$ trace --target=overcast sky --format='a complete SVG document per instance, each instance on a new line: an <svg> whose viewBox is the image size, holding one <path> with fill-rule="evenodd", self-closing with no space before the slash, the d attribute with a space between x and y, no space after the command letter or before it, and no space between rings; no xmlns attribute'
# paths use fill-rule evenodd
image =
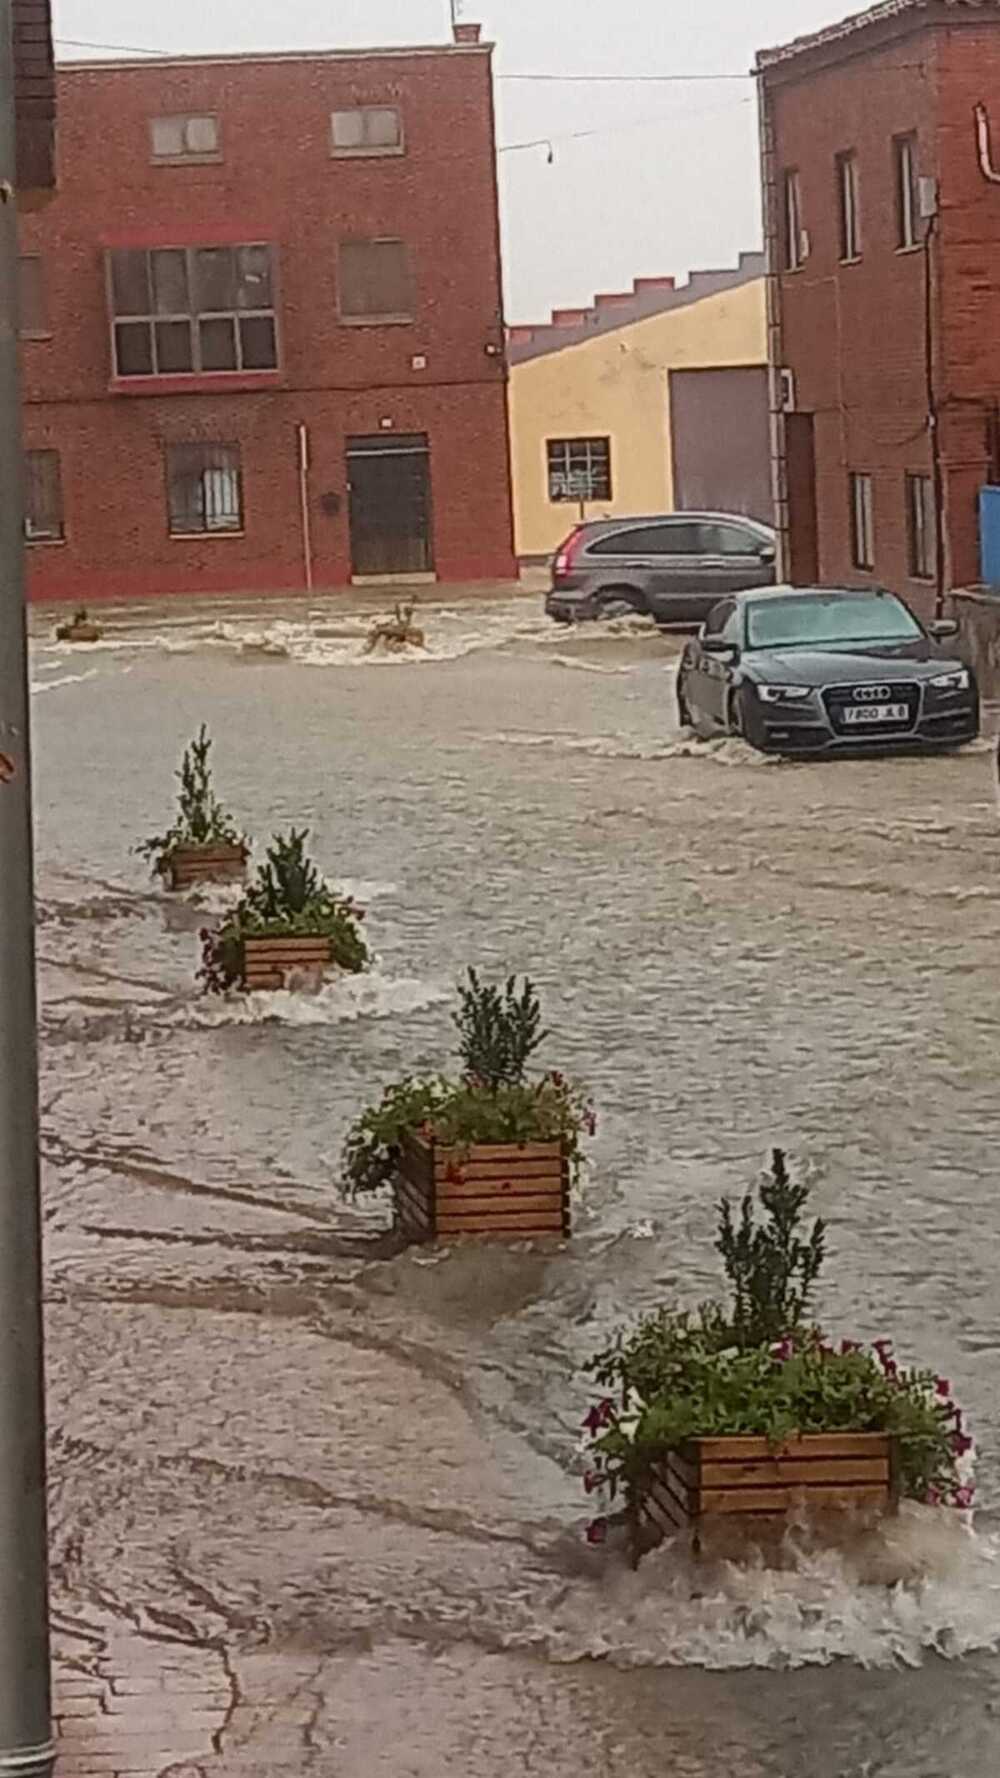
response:
<svg viewBox="0 0 1000 1778"><path fill-rule="evenodd" d="M817 28L856 8L846 0L693 0L685 8L670 0L464 0L464 17L481 20L496 45L500 145L546 138L552 141L553 165L544 147L502 153L500 164L509 320L546 319L549 308L587 303L597 291L630 287L633 278L733 263L740 251L760 246L756 122L751 82L702 80L688 84L519 82L514 74L738 74L750 67L755 49ZM445 40L450 32L449 0L211 0L174 0L162 9L123 0L54 0L59 39L180 53L415 43ZM89 53L61 40L56 51L64 59Z"/></svg>

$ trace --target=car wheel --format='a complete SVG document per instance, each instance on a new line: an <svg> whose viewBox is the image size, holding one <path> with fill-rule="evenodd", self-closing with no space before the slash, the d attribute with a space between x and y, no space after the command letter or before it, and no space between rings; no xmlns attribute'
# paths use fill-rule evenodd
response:
<svg viewBox="0 0 1000 1778"><path fill-rule="evenodd" d="M765 745L757 714L753 708L745 689L741 688L731 695L729 706L729 725L730 733L744 740L751 746L759 750L764 750Z"/></svg>
<svg viewBox="0 0 1000 1778"><path fill-rule="evenodd" d="M633 615L644 615L647 610L646 601L637 590L627 587L610 587L600 589L596 596L597 616L606 620Z"/></svg>

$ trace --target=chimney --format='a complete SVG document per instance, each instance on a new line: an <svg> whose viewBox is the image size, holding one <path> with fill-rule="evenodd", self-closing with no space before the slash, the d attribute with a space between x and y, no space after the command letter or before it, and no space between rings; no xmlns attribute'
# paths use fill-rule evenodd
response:
<svg viewBox="0 0 1000 1778"><path fill-rule="evenodd" d="M477 45L481 39L482 27L480 23L470 22L464 22L456 20L454 24L454 40L457 45Z"/></svg>

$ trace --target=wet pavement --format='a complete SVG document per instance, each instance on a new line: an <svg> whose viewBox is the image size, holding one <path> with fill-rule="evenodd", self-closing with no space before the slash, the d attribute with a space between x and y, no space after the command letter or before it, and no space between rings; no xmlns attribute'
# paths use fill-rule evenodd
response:
<svg viewBox="0 0 1000 1778"><path fill-rule="evenodd" d="M1000 1452L996 1042L1000 827L987 747L941 759L787 764L678 737L670 689L677 644L630 623L568 634L548 627L535 601L502 596L422 610L429 658L364 658L368 612L328 602L111 611L105 641L91 650L52 644L43 614L34 617L54 1588L67 1773L313 1771L342 1778L597 1774L620 1778L991 1778L1000 1762ZM587 1549L576 1440L587 1391L577 1366L620 1318L658 1301L693 1302L714 1285L713 1204L752 1180L770 1143L789 1147L834 1228L822 1309L837 1334L894 1334L904 1355L946 1370L981 1443L976 1531L914 1511L895 1530L894 1583L841 1557L807 1557L787 1573L692 1570L675 1552L658 1553L633 1577L616 1549ZM570 1244L398 1252L385 1205L346 1209L335 1191L341 1140L354 1112L388 1079L449 1054L451 986L468 963L530 971L545 994L550 1061L593 1085L601 1121ZM204 719L215 735L219 789L260 842L276 827L308 823L323 867L366 900L377 968L315 996L205 1002L194 993L198 930L226 894L165 898L129 849L164 823L178 753Z"/></svg>

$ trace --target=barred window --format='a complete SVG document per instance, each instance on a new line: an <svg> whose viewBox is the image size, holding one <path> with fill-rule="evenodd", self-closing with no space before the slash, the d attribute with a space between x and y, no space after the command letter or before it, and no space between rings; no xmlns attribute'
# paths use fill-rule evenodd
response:
<svg viewBox="0 0 1000 1778"><path fill-rule="evenodd" d="M235 246L115 250L107 258L115 375L119 378L275 370L278 361L271 247L262 243Z"/></svg>
<svg viewBox="0 0 1000 1778"><path fill-rule="evenodd" d="M339 291L341 320L347 322L409 321L412 317L414 303L409 253L405 242L397 239L342 240L339 252Z"/></svg>
<svg viewBox="0 0 1000 1778"><path fill-rule="evenodd" d="M402 154L404 146L401 114L398 108L387 106L361 106L350 109L334 111L331 115L331 152L334 157L372 157Z"/></svg>
<svg viewBox="0 0 1000 1778"><path fill-rule="evenodd" d="M65 529L59 453L54 449L28 450L25 455L25 491L24 532L27 543L64 541Z"/></svg>
<svg viewBox="0 0 1000 1778"><path fill-rule="evenodd" d="M547 440L547 466L549 499L553 502L606 501L612 499L610 440L607 436L594 438L553 439Z"/></svg>
<svg viewBox="0 0 1000 1778"><path fill-rule="evenodd" d="M240 451L238 445L198 444L169 444L166 454L169 535L181 536L242 531L243 527L243 495Z"/></svg>

